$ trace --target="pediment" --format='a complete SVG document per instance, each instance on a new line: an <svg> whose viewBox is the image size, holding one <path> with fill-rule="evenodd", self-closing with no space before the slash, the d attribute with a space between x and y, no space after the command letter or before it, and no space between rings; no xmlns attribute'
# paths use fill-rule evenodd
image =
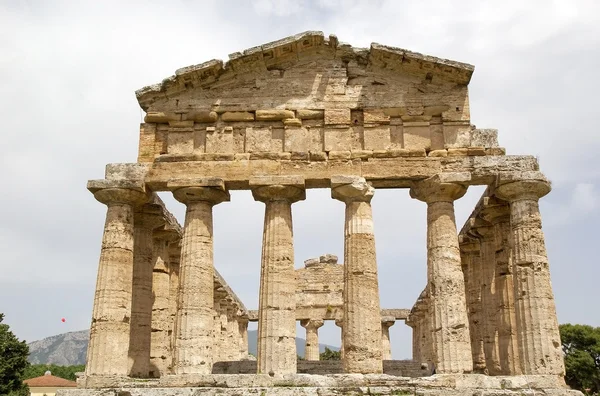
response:
<svg viewBox="0 0 600 396"><path fill-rule="evenodd" d="M197 65L181 68L160 83L140 89L136 93L140 105L148 114L147 122L164 122L193 119L197 122L213 122L216 113L254 111L262 109L312 110L341 108L358 109L376 108L416 116L431 114L438 115L446 111L456 112L464 107L467 89L474 67L467 64L424 55L406 50L373 43L370 48L356 48L338 41L335 36L324 37L323 32L307 32L232 54L227 62L213 60ZM455 114L445 118L452 119L465 119Z"/></svg>

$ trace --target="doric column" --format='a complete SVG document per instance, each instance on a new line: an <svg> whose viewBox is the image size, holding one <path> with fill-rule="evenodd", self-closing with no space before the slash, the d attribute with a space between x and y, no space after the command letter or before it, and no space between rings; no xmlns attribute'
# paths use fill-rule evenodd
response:
<svg viewBox="0 0 600 396"><path fill-rule="evenodd" d="M336 326L340 328L340 359L343 365L343 363L345 359L344 346L344 323L343 319L336 319L334 322Z"/></svg>
<svg viewBox="0 0 600 396"><path fill-rule="evenodd" d="M169 256L170 260L169 267L169 309L170 341L169 374L174 374L174 359L175 341L177 325L177 315L179 304L179 272L181 252L181 237L169 245Z"/></svg>
<svg viewBox="0 0 600 396"><path fill-rule="evenodd" d="M169 182L168 187L172 189L175 198L187 206L180 263L179 284L179 306L177 317L174 358L174 370L176 374L210 374L212 370L213 290L214 276L213 253L213 225L212 206L229 200L229 193L225 190L223 179L201 179L193 186L182 186Z"/></svg>
<svg viewBox="0 0 600 396"><path fill-rule="evenodd" d="M465 284L467 307L470 335L473 366L473 371L477 373L484 373L486 369L486 362L485 358L482 325L483 321L482 316L482 265L479 240L475 238L470 238L461 234L460 239L460 245L461 259ZM474 221L473 218L468 221Z"/></svg>
<svg viewBox="0 0 600 396"><path fill-rule="evenodd" d="M147 378L150 370L153 296L152 291L154 259L154 251L153 230L165 223L161 206L153 203L146 203L134 215L134 259L132 293L129 355L131 360L130 377Z"/></svg>
<svg viewBox="0 0 600 396"><path fill-rule="evenodd" d="M324 321L319 319L307 319L300 321L301 326L305 328L306 330L305 357L304 355L305 360L314 361L320 361L319 346L318 333L318 329L324 325Z"/></svg>
<svg viewBox="0 0 600 396"><path fill-rule="evenodd" d="M295 305L295 282L292 213L291 208L292 203L305 199L304 181L303 177L258 177L250 180L253 197L258 201L265 202L265 213L261 267L261 277L259 305L259 343L257 372L267 374L283 374L296 373L297 360L295 340L296 330Z"/></svg>
<svg viewBox="0 0 600 396"><path fill-rule="evenodd" d="M87 354L86 375L129 375L130 361L128 354L129 344L134 251L134 207L146 202L147 196L142 189L109 188L99 189L93 185L100 182L92 181L87 185L97 200L108 205L100 255L90 334L90 340Z"/></svg>
<svg viewBox="0 0 600 396"><path fill-rule="evenodd" d="M430 366L433 361L433 335L432 322L433 324L431 306L430 300L429 293L426 289L426 293L423 300L424 304L422 312L420 317L422 325L422 331L421 329L422 339L420 349L422 360L421 362L427 362Z"/></svg>
<svg viewBox="0 0 600 396"><path fill-rule="evenodd" d="M239 349L240 351L239 342L239 335L238 314L238 310L236 304L232 304L228 306L227 315L227 332L226 330L227 338L227 361L234 361L239 360Z"/></svg>
<svg viewBox="0 0 600 396"><path fill-rule="evenodd" d="M496 318L497 338L497 348L500 367L499 375L517 375L521 374L518 346L515 309L514 304L514 289L512 263L510 257L512 250L510 243L510 209L508 204L492 197L485 197L483 207L479 214L483 219L491 223L494 231L495 251L495 268L494 285L495 295L494 299L495 305L494 310Z"/></svg>
<svg viewBox="0 0 600 396"><path fill-rule="evenodd" d="M344 276L344 299L343 312L344 326L343 330L344 360L344 373L383 373L381 342L381 322L374 233L373 228L372 209L370 203L374 193L374 188L361 177L349 176L335 176L331 177L332 197L345 203Z"/></svg>
<svg viewBox="0 0 600 396"><path fill-rule="evenodd" d="M227 325L226 308L225 300L223 299L215 293L213 309L214 314L213 329L213 362L227 361L226 356L225 334Z"/></svg>
<svg viewBox="0 0 600 396"><path fill-rule="evenodd" d="M521 367L524 374L549 374L564 375L564 366L559 331L547 257L538 200L550 191L550 185L540 172L526 172L522 175L518 175L522 180L508 180L496 189L495 195L499 198L510 202L510 224L512 237L515 302L519 348L521 356Z"/></svg>
<svg viewBox="0 0 600 396"><path fill-rule="evenodd" d="M455 219L453 201L463 196L466 191L466 187L458 183L445 181L436 176L416 183L410 190L411 197L427 202L427 222L428 271L433 327L433 356L436 373L460 373L471 372L473 368L466 303L464 279L461 269L461 261Z"/></svg>
<svg viewBox="0 0 600 396"><path fill-rule="evenodd" d="M152 326L149 377L161 377L169 373L169 368L172 362L171 345L171 333L172 329L170 283L170 265L169 245L180 237L175 230L164 227L154 231L153 235L154 239L153 257L152 290L153 297L152 314Z"/></svg>
<svg viewBox="0 0 600 396"><path fill-rule="evenodd" d="M247 317L239 317L238 320L238 328L240 340L240 348L239 353L240 359L248 359L248 323L249 321Z"/></svg>
<svg viewBox="0 0 600 396"><path fill-rule="evenodd" d="M496 252L495 233L492 224L477 217L472 223L472 227L470 231L470 236L479 239L481 268L481 280L480 284L481 288L481 331L483 342L487 374L495 376L501 374L498 347L498 314L497 310L495 282L496 282Z"/></svg>
<svg viewBox="0 0 600 396"><path fill-rule="evenodd" d="M381 325L382 337L381 341L382 347L381 345L382 353L382 360L391 360L392 358L390 337L389 332L389 328L395 324L396 320L394 317L390 316L390 317L385 316L381 318ZM413 335L413 349L414 351L415 338ZM413 329L413 334L415 333Z"/></svg>

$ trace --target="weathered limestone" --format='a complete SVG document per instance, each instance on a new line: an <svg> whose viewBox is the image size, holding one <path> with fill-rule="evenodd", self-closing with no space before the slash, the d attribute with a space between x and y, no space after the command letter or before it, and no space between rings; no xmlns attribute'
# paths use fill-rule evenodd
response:
<svg viewBox="0 0 600 396"><path fill-rule="evenodd" d="M453 180L461 180L460 175L451 175L444 178L436 177L415 183L410 191L411 197L427 202L427 219L428 281L430 285L431 311L433 323L433 360L437 373L464 373L473 371L473 363L471 353L464 281L461 269L460 254L455 219L453 201L463 196L467 187Z"/></svg>
<svg viewBox="0 0 600 396"><path fill-rule="evenodd" d="M484 373L486 369L486 365L483 339L482 326L483 322L482 315L482 265L479 240L475 238L468 238L461 234L460 245L461 259L465 283L467 310L468 314L472 356L473 366L473 371L477 373Z"/></svg>
<svg viewBox="0 0 600 396"><path fill-rule="evenodd" d="M171 347L171 334L174 317L171 317L171 310L170 275L172 264L169 252L169 245L179 238L179 234L175 230L164 227L153 232L154 243L153 246L153 255L152 292L153 298L151 328L152 329L151 340L149 377L160 377L169 373L169 368L172 362Z"/></svg>
<svg viewBox="0 0 600 396"><path fill-rule="evenodd" d="M373 43L368 49L354 48L319 32L308 32L230 55L228 63L215 60L177 70L175 75L135 93L146 115L140 127L138 164L108 164L104 180L90 181L87 188L108 205L86 372L79 384L93 394L242 394L347 394L506 395L519 393L568 394L562 379L564 368L537 199L550 191L533 156L508 156L498 144L497 131L471 126L468 88L473 66ZM411 188L411 196L427 203L427 284L412 309L380 309L371 201L375 188ZM259 311L249 312L213 266L212 206L229 199L229 190L252 190L255 199L265 203ZM329 188L333 198L345 202L344 265L332 254L309 260L295 271L291 204L304 198L306 188ZM324 320L334 320L341 329L342 362L318 362L318 330ZM413 362L391 360L389 326L404 318L413 329ZM465 226L457 236L453 203L472 185L489 186ZM184 231L158 198L158 191L171 191L187 208ZM297 366L295 340L297 320L307 329L306 361ZM258 361L248 357L247 321L258 321ZM412 381L395 375L426 376L439 374L425 380ZM348 374L321 377L309 374L342 372Z"/></svg>
<svg viewBox="0 0 600 396"><path fill-rule="evenodd" d="M336 319L334 322L336 326L340 328L340 358L344 363L345 359L344 336L344 320L342 319Z"/></svg>
<svg viewBox="0 0 600 396"><path fill-rule="evenodd" d="M128 375L130 367L130 360L128 354L129 344L134 253L134 208L144 203L147 197L142 189L108 188L93 190L89 187L97 200L107 205L107 211L101 250L87 357L86 375Z"/></svg>
<svg viewBox="0 0 600 396"><path fill-rule="evenodd" d="M370 202L375 190L366 182L364 178L352 176L337 176L331 178L332 197L345 203L346 207L345 215L344 264L345 269L343 333L344 364L344 373L381 373L383 369L382 362L381 339L381 326L379 294L372 213Z"/></svg>
<svg viewBox="0 0 600 396"><path fill-rule="evenodd" d="M295 312L295 287L293 234L291 204L305 198L304 181L302 177L264 177L250 180L254 199L265 203L265 213L261 267L261 277L259 311L258 373L288 374L296 372L296 356L295 337L296 333Z"/></svg>
<svg viewBox="0 0 600 396"><path fill-rule="evenodd" d="M549 374L564 375L564 366L554 300L545 245L538 200L550 191L550 184L539 172L521 175L517 180L508 179L506 184L500 185L495 191L496 197L510 202L510 224L512 237L515 303L521 366L524 374Z"/></svg>
<svg viewBox="0 0 600 396"><path fill-rule="evenodd" d="M514 304L514 292L513 273L511 256L512 252L510 244L510 208L505 202L492 201L492 198L488 197L484 201L484 206L479 213L481 217L493 226L495 246L495 270L494 281L495 307L494 311L496 320L497 334L497 348L500 367L499 375L517 375L521 374L520 360L518 346L516 316Z"/></svg>
<svg viewBox="0 0 600 396"><path fill-rule="evenodd" d="M216 179L203 179L191 186L182 186L175 182L170 184L175 198L187 206L181 254L179 278L180 289L176 328L175 345L173 353L175 374L210 374L212 369L213 281L214 276L213 253L213 229L212 206L229 200L229 194L224 187L223 181Z"/></svg>
<svg viewBox="0 0 600 396"><path fill-rule="evenodd" d="M249 322L247 317L239 317L238 320L238 330L240 339L239 348L239 354L241 359L246 359L248 356L248 322Z"/></svg>
<svg viewBox="0 0 600 396"><path fill-rule="evenodd" d="M394 325L396 321L394 317L382 317L381 320L382 342L382 347L381 345L382 353L382 360L391 360L392 358L391 348L390 337L389 331L390 327ZM413 350L414 348L414 342L413 344Z"/></svg>
<svg viewBox="0 0 600 396"><path fill-rule="evenodd" d="M315 320L301 320L300 325L306 329L305 346L305 360L316 361L320 360L319 345L318 333L318 329L324 325L324 321L319 319Z"/></svg>
<svg viewBox="0 0 600 396"><path fill-rule="evenodd" d="M141 208L140 212L134 215L134 258L130 333L129 350L129 355L132 362L130 373L132 377L145 378L149 376L151 355L152 321L152 305L153 297L152 293L153 279L154 255L153 230L164 223L161 208L157 205L148 203Z"/></svg>
<svg viewBox="0 0 600 396"><path fill-rule="evenodd" d="M491 223L481 220L477 220L471 229L472 236L479 239L480 253L479 257L481 264L481 275L479 284L481 288L481 317L482 325L480 329L482 336L487 375L501 375L501 369L498 346L498 318L497 305L496 282L496 251L495 230Z"/></svg>

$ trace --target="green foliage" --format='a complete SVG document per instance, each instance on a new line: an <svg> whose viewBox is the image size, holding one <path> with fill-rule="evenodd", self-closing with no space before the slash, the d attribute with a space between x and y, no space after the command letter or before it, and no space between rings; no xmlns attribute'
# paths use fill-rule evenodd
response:
<svg viewBox="0 0 600 396"><path fill-rule="evenodd" d="M29 349L25 341L19 341L10 330L8 325L2 323L4 316L1 312L0 315L0 395L10 394L12 392L23 392L23 389L28 389L22 382L22 374L29 364L27 360Z"/></svg>
<svg viewBox="0 0 600 396"><path fill-rule="evenodd" d="M580 390L587 394L596 394L600 393L600 327L594 327L586 325L578 325L564 324L559 326L565 363L566 375L565 379L568 385L575 389Z"/></svg>
<svg viewBox="0 0 600 396"><path fill-rule="evenodd" d="M36 364L30 366L26 369L24 374L23 379L33 378L44 375L45 371L50 371L52 375L63 378L68 380L75 381L76 377L75 372L82 372L86 369L84 365L62 366L57 365L53 364Z"/></svg>
<svg viewBox="0 0 600 396"><path fill-rule="evenodd" d="M341 360L341 352L339 351L334 351L326 347L324 352L320 353L320 360Z"/></svg>

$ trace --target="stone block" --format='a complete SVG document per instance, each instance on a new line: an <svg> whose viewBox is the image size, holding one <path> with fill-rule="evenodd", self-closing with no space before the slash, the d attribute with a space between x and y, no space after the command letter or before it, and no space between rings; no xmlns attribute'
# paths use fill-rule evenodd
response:
<svg viewBox="0 0 600 396"><path fill-rule="evenodd" d="M393 149L400 149L404 148L403 126L401 122L399 125L390 124L390 148Z"/></svg>
<svg viewBox="0 0 600 396"><path fill-rule="evenodd" d="M371 157L373 157L373 151L371 150L352 150L351 153L351 159L361 159L365 160Z"/></svg>
<svg viewBox="0 0 600 396"><path fill-rule="evenodd" d="M363 116L364 124L390 124L390 116L385 113L383 109L363 109Z"/></svg>
<svg viewBox="0 0 600 396"><path fill-rule="evenodd" d="M329 264L337 264L338 260L338 258L336 255L330 254L324 254L326 255L322 255L319 257L319 261L320 263Z"/></svg>
<svg viewBox="0 0 600 396"><path fill-rule="evenodd" d="M294 112L290 110L276 109L269 109L267 110L256 110L256 120L269 121L275 121L287 119L291 118L295 118Z"/></svg>
<svg viewBox="0 0 600 396"><path fill-rule="evenodd" d="M193 129L189 128L176 128L169 130L168 137L168 154L188 154L194 152L194 133Z"/></svg>
<svg viewBox="0 0 600 396"><path fill-rule="evenodd" d="M441 150L433 150L429 152L428 156L431 157L445 157L448 155L448 151L444 149L439 149Z"/></svg>
<svg viewBox="0 0 600 396"><path fill-rule="evenodd" d="M391 148L390 131L390 126L378 126L372 127L364 126L364 150L387 150Z"/></svg>
<svg viewBox="0 0 600 396"><path fill-rule="evenodd" d="M310 161L327 161L327 153L325 152L316 152L310 151Z"/></svg>
<svg viewBox="0 0 600 396"><path fill-rule="evenodd" d="M254 121L254 114L249 112L226 112L221 115L221 120L225 122L245 122Z"/></svg>
<svg viewBox="0 0 600 396"><path fill-rule="evenodd" d="M324 132L324 151L350 151L352 148L353 139L352 128L326 128Z"/></svg>
<svg viewBox="0 0 600 396"><path fill-rule="evenodd" d="M140 123L140 129L138 153L138 162L152 162L157 154L156 149L156 130L157 132L156 124L148 123Z"/></svg>
<svg viewBox="0 0 600 396"><path fill-rule="evenodd" d="M314 110L304 109L300 109L296 111L296 114L297 118L304 120L321 119L325 118L324 117L324 110Z"/></svg>
<svg viewBox="0 0 600 396"><path fill-rule="evenodd" d="M257 152L272 152L272 127L247 127L246 130L246 142L245 146L246 148L246 152L252 153Z"/></svg>
<svg viewBox="0 0 600 396"><path fill-rule="evenodd" d="M345 109L329 109L325 110L324 115L325 125L347 125L351 124L351 112L349 108Z"/></svg>
<svg viewBox="0 0 600 396"><path fill-rule="evenodd" d="M284 145L284 151L293 152L308 152L311 147L311 136L310 131L305 128L286 128L284 134L285 132Z"/></svg>
<svg viewBox="0 0 600 396"><path fill-rule="evenodd" d="M349 151L330 151L329 154L328 159L331 160L350 160L351 158L351 152Z"/></svg>
<svg viewBox="0 0 600 396"><path fill-rule="evenodd" d="M283 122L284 126L287 127L301 127L302 125L302 120L297 118L290 118L288 119L284 119Z"/></svg>
<svg viewBox="0 0 600 396"><path fill-rule="evenodd" d="M498 131L495 129L475 129L471 131L471 146L477 147L490 148L494 148L498 147Z"/></svg>
<svg viewBox="0 0 600 396"><path fill-rule="evenodd" d="M463 123L445 122L443 125L443 131L445 148L460 148L467 147L471 146L471 125Z"/></svg>
<svg viewBox="0 0 600 396"><path fill-rule="evenodd" d="M431 147L431 134L429 124L428 122L405 122L403 125L403 134L404 148L409 149L422 149L429 150Z"/></svg>
<svg viewBox="0 0 600 396"><path fill-rule="evenodd" d="M274 185L295 186L293 187L304 188L305 183L304 177L300 176L293 176L257 176L249 178L249 185L252 187L256 187Z"/></svg>
<svg viewBox="0 0 600 396"><path fill-rule="evenodd" d="M506 155L506 148L496 147L494 148L486 148L485 150L485 154L488 155L497 156Z"/></svg>
<svg viewBox="0 0 600 396"><path fill-rule="evenodd" d="M206 153L233 153L233 128L229 127L222 127L218 128L212 127L206 127Z"/></svg>

